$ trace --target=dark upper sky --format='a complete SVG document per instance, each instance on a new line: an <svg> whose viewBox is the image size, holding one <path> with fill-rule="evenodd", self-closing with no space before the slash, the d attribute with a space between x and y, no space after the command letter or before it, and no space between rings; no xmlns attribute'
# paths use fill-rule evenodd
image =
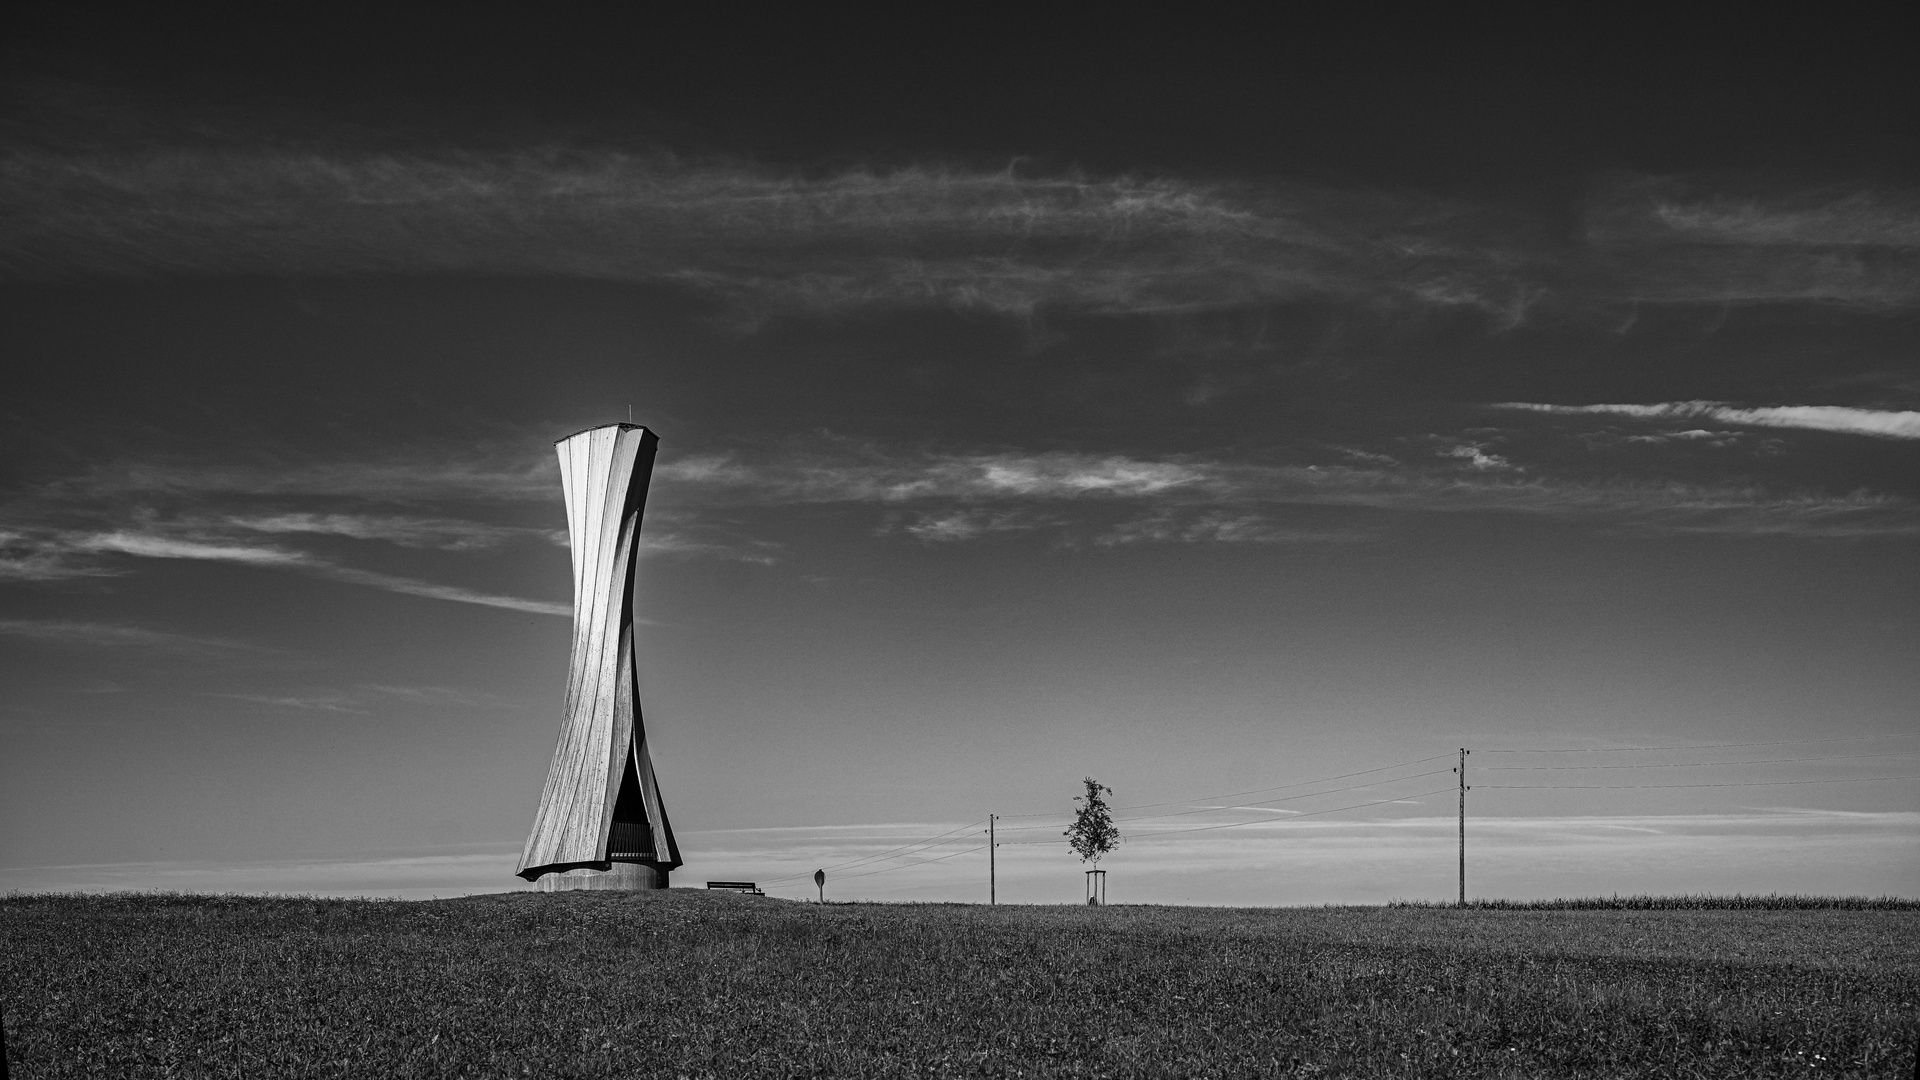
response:
<svg viewBox="0 0 1920 1080"><path fill-rule="evenodd" d="M551 439L632 413L663 436L649 519L647 693L663 787L684 829L962 818L994 808L1062 802L1088 770L1146 802L1288 781L1472 746L1584 746L1892 736L1912 729L1920 479L1920 212L1914 71L1888 11L1775 24L1698 19L1473 24L1372 14L1262 25L1040 24L1018 14L894 24L831 17L696 23L633 15L143 9L55 4L11 16L0 226L0 312L9 390L0 406L0 657L13 729L0 860L7 868L181 857L221 861L517 838L544 770L565 650L566 570ZM1911 815L1910 780L1789 787L1489 794L1495 816L1816 812ZM1850 779L1911 771L1900 756L1788 764L1769 779ZM1764 859L1700 882L1642 866L1646 888L1775 887ZM1855 888L1913 889L1911 831L1874 857L1896 868Z"/></svg>
<svg viewBox="0 0 1920 1080"><path fill-rule="evenodd" d="M1505 192L1581 185L1596 171L1794 170L1830 176L1912 176L1917 98L1897 5L1861 5L1838 17L1728 20L1724 14L1465 19L1452 12L1359 11L1261 20L1051 19L1028 12L923 13L909 20L818 12L690 17L637 8L540 16L487 16L453 4L270 10L248 5L125 6L80 3L31 5L14 17L14 68L194 108L193 128L224 118L242 125L264 106L343 126L365 140L490 145L563 137L819 166L940 160L997 167L1014 158L1099 172L1175 170Z"/></svg>

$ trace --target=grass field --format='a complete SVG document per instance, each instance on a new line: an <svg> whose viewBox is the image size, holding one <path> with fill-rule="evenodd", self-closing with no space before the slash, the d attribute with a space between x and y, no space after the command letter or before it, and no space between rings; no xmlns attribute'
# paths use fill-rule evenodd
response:
<svg viewBox="0 0 1920 1080"><path fill-rule="evenodd" d="M0 901L7 1048L17 1077L833 1076L1902 1077L1912 1075L1920 990L1920 910L1692 906L1681 910L1450 909L1435 907L1280 909L814 904L676 890L663 894L511 894L429 902L173 896L13 896Z"/></svg>

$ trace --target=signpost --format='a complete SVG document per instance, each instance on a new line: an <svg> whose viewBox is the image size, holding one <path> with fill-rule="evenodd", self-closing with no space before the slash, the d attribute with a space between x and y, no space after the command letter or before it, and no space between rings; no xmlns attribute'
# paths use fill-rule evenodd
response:
<svg viewBox="0 0 1920 1080"><path fill-rule="evenodd" d="M819 890L819 898L821 903L824 904L824 883L826 879L826 875L824 869L818 869L813 876L816 885Z"/></svg>

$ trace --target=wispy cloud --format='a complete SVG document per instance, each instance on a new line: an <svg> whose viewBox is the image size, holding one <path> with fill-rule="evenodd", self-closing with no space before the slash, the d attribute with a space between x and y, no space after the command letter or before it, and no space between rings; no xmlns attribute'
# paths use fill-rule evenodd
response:
<svg viewBox="0 0 1920 1080"><path fill-rule="evenodd" d="M41 497L59 500L202 498L221 496L284 497L329 497L411 503L457 500L493 502L551 502L559 500L559 472L551 450L536 439L384 457L321 461L289 461L266 465L245 465L217 462L122 460L97 464L46 486Z"/></svg>
<svg viewBox="0 0 1920 1080"><path fill-rule="evenodd" d="M197 560L297 572L408 595L563 617L572 614L568 603L513 596L366 568L357 554L322 542L333 539L466 554L497 552L525 544L565 547L565 529L485 519L526 513L512 502L559 503L561 488L545 444L510 440L465 451L360 460L287 462L276 469L189 462L101 464L39 486L0 510L10 527L0 530L0 579L46 582L130 573L126 558ZM642 552L650 556L704 557L766 563L776 562L783 546L777 541L733 534L728 529L667 510L651 513ZM556 504L546 518L563 520Z"/></svg>
<svg viewBox="0 0 1920 1080"><path fill-rule="evenodd" d="M269 534L327 535L388 542L405 547L460 551L487 549L530 537L565 545L565 530L504 526L458 519L339 513L285 512L274 514L226 517L223 522L231 527Z"/></svg>
<svg viewBox="0 0 1920 1080"><path fill-rule="evenodd" d="M1920 201L1912 191L1756 186L1737 192L1686 177L1628 177L1598 188L1584 209L1583 236L1589 246L1580 262L1582 272L1596 275L1594 286L1617 298L1653 303L1803 302L1886 309L1912 307L1920 295L1920 259L1915 258L1920 227Z"/></svg>
<svg viewBox="0 0 1920 1080"><path fill-rule="evenodd" d="M806 504L867 504L882 512L876 531L938 545L999 535L1050 531L1066 546L1113 547L1144 544L1315 544L1364 542L1385 534L1386 514L1519 513L1633 533L1822 537L1920 535L1920 510L1908 499L1861 490L1833 493L1770 489L1758 484L1565 477L1515 452L1506 433L1474 428L1464 435L1402 439L1398 456L1348 447L1308 449L1317 461L1058 451L947 452L903 449L826 436L770 448L668 459L654 474L664 505L651 514L642 549L648 556L723 558L771 564L785 556L783 544L731 519L737 512ZM371 569L350 552L316 546L328 538L458 553L497 551L522 542L548 546L563 538L559 530L438 513L399 512L378 500L431 500L451 490L492 502L532 496L533 469L455 462L310 463L281 473L183 466L102 468L54 484L6 509L11 525L0 533L0 575L33 582L128 573L134 560L190 560L304 574L405 595L566 618L571 604ZM1646 405L1557 405L1514 402L1494 407L1518 412L1620 415L1649 421L1811 427L1911 439L1920 414L1828 407L1744 407L1715 402L1675 402ZM1713 432L1689 427L1660 437L1720 445ZM123 487L143 477L158 485L135 498ZM476 461L513 461L497 447L474 455Z"/></svg>
<svg viewBox="0 0 1920 1080"><path fill-rule="evenodd" d="M420 899L523 889L526 885L511 875L521 842L512 840L493 843L441 844L429 849L298 860L227 861L169 861L11 868L0 870L0 885L10 890L80 892L143 890L254 894L279 894Z"/></svg>
<svg viewBox="0 0 1920 1080"><path fill-rule="evenodd" d="M1488 453L1484 446L1478 445L1461 444L1450 447L1446 452L1447 456L1465 461L1471 468L1482 471L1507 470L1515 468L1512 463L1500 455Z"/></svg>
<svg viewBox="0 0 1920 1080"><path fill-rule="evenodd" d="M1858 491L1842 494L1772 491L1754 484L1565 478L1522 468L1477 446L1455 443L1426 465L1257 463L1186 456L1161 460L1058 452L975 454L891 453L869 445L783 454L756 461L734 456L673 477L688 504L866 503L910 510L922 540L957 540L1081 521L1101 507L1146 507L1149 511L1118 525L1100 525L1098 543L1353 541L1378 531L1378 523L1303 521L1295 508L1323 507L1408 513L1499 512L1557 518L1632 531L1821 536L1912 535L1920 532L1920 509L1904 498Z"/></svg>
<svg viewBox="0 0 1920 1080"><path fill-rule="evenodd" d="M703 557L770 565L779 561L785 545L781 541L740 536L734 531L705 527L684 515L677 515L676 523L663 526L655 523L656 515L650 513L640 538L638 552L641 557L660 556Z"/></svg>
<svg viewBox="0 0 1920 1080"><path fill-rule="evenodd" d="M209 654L271 651L254 645L223 638L185 634L127 625L71 621L9 619L0 621L0 634L86 648L132 648L173 652Z"/></svg>
<svg viewBox="0 0 1920 1080"><path fill-rule="evenodd" d="M915 513L904 523L892 520L881 530L885 532L895 528L920 540L935 543L973 540L989 534L1023 532L1063 523L1063 518L1022 510L961 509Z"/></svg>
<svg viewBox="0 0 1920 1080"><path fill-rule="evenodd" d="M1725 424L1814 430L1902 439L1920 439L1920 412L1872 409L1838 406L1741 406L1715 401L1681 401L1644 404L1603 404L1569 405L1516 402L1497 403L1493 408L1561 414L1603 414L1662 420L1709 420ZM1672 433L1671 438L1708 438L1712 433L1697 430Z"/></svg>
<svg viewBox="0 0 1920 1080"><path fill-rule="evenodd" d="M1378 530L1334 526L1317 529L1299 526L1282 526L1268 517L1256 514L1207 511L1183 513L1167 510L1118 524L1095 536L1094 543L1101 546L1116 546L1146 543L1190 543L1316 544L1360 542L1377 538Z"/></svg>
<svg viewBox="0 0 1920 1080"><path fill-rule="evenodd" d="M1059 452L1035 454L905 455L865 446L846 446L823 452L790 452L752 464L733 458L696 458L657 469L656 479L714 491L735 490L750 499L783 502L907 502L931 498L1005 498L1029 500L1151 496L1207 483L1207 470L1175 460L1144 460L1129 456Z"/></svg>
<svg viewBox="0 0 1920 1080"><path fill-rule="evenodd" d="M1910 192L1837 188L1766 189L1734 194L1701 189L1683 178L1642 177L1622 179L1601 192L1591 208L1588 224L1590 234L1611 244L1654 243L1666 240L1746 247L1845 248L1920 248L1920 200Z"/></svg>
<svg viewBox="0 0 1920 1080"><path fill-rule="evenodd" d="M222 698L292 710L355 714L365 714L368 710L358 702L348 697L328 694L316 695L277 695L226 693L209 693L204 696Z"/></svg>
<svg viewBox="0 0 1920 1080"><path fill-rule="evenodd" d="M1546 244L1529 215L1454 199L1268 181L1228 183L1177 177L1045 175L923 167L807 175L594 147L403 155L281 142L274 146L112 147L66 152L23 144L0 163L0 199L16 210L0 228L1 274L30 280L80 275L502 273L661 283L706 294L748 312L782 309L834 310L877 305L941 306L1022 315L1050 306L1109 313L1213 311L1311 298L1415 310L1477 309L1499 327L1515 326L1545 307L1619 302L1797 300L1908 308L1920 301L1920 269L1904 257L1920 224L1913 198L1877 191L1760 193L1735 199L1666 179L1630 178L1601 187L1578 211L1586 220L1579 244Z"/></svg>
<svg viewBox="0 0 1920 1080"><path fill-rule="evenodd" d="M48 545L42 536L22 531L0 531L0 581L49 582L75 578L112 576L122 572L98 563L76 560L62 547Z"/></svg>
<svg viewBox="0 0 1920 1080"><path fill-rule="evenodd" d="M520 513L506 503L558 502L558 473L544 440L507 439L485 445L421 450L410 454L334 460L279 460L267 465L125 460L94 465L28 490L1 510L8 527L0 531L0 577L34 582L128 573L126 558L192 560L298 572L408 595L550 615L570 615L568 605L362 568L335 549L322 554L314 545L329 538L434 551L477 553L528 543L564 546L563 530L476 518Z"/></svg>
<svg viewBox="0 0 1920 1080"><path fill-rule="evenodd" d="M405 686L366 684L360 688L384 697L409 704L437 708L517 708L519 703L491 694L456 688L439 686Z"/></svg>
<svg viewBox="0 0 1920 1080"><path fill-rule="evenodd" d="M1440 282L1453 283L1444 303L1475 302L1500 290L1460 220L1474 212L1431 200L1295 187L1256 189L1164 179L1050 177L918 168L811 178L614 151L403 156L209 149L153 155L126 152L65 155L23 149L0 168L0 195L21 210L1 237L14 276L232 272L384 273L511 272L671 283L744 301L820 308L877 303L935 304L1018 312L1051 302L1110 310L1171 310L1329 293L1387 290L1416 301Z"/></svg>
<svg viewBox="0 0 1920 1080"><path fill-rule="evenodd" d="M33 544L31 558L60 563L108 555L230 563L252 567L298 571L334 580L413 596L570 618L572 604L509 596L342 565L311 553L268 544L250 544L227 538L211 538L160 531L115 530L101 533L50 531L37 535L23 534L16 544ZM83 560L77 573L93 572Z"/></svg>
<svg viewBox="0 0 1920 1080"><path fill-rule="evenodd" d="M460 587L421 581L415 579L334 565L314 564L314 570L326 577L343 582L368 586L406 595L567 618L572 618L572 603L539 600L501 595Z"/></svg>
<svg viewBox="0 0 1920 1080"><path fill-rule="evenodd" d="M514 708L519 704L489 693L442 686L407 686L376 684L362 684L349 691L334 690L274 693L213 692L203 695L292 710L366 715L379 711L381 706L396 703L434 709L459 709L464 710Z"/></svg>
<svg viewBox="0 0 1920 1080"><path fill-rule="evenodd" d="M269 546L214 542L158 534L116 531L107 533L75 535L61 538L67 550L83 553L118 553L148 558L177 559L227 562L261 566L305 566L317 564L312 557L299 552Z"/></svg>

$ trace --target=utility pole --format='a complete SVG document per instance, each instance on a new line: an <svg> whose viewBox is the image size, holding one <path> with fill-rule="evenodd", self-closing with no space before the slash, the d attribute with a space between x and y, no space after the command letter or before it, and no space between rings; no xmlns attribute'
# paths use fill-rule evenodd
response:
<svg viewBox="0 0 1920 1080"><path fill-rule="evenodd" d="M996 853L995 832L995 824L997 820L997 815L989 814L989 846L990 890L990 906L997 906L996 888L997 886L995 857Z"/></svg>
<svg viewBox="0 0 1920 1080"><path fill-rule="evenodd" d="M1466 758L1469 751L1462 747L1459 751L1459 764L1456 770L1459 780L1459 884L1458 905L1464 909L1466 905L1466 794L1469 788L1466 782Z"/></svg>

